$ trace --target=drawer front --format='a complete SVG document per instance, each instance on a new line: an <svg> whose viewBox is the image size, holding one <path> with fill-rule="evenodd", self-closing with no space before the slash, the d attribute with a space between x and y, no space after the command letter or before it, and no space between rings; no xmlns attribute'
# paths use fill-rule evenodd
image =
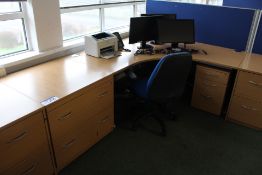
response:
<svg viewBox="0 0 262 175"><path fill-rule="evenodd" d="M228 118L253 126L257 128L261 128L262 130L262 103L257 101L252 100L242 97L233 96L230 107L228 115Z"/></svg>
<svg viewBox="0 0 262 175"><path fill-rule="evenodd" d="M222 83L222 84L226 85L228 81L229 77L229 74L231 73L224 71L213 68L205 67L206 66L197 65L196 75L196 79L197 78L210 81Z"/></svg>
<svg viewBox="0 0 262 175"><path fill-rule="evenodd" d="M22 121L4 130L0 134L0 154L2 159L0 166L0 170L3 170L14 165L18 162L23 160L30 155L35 152L36 153L42 150L49 150L48 146L47 137L45 129L44 119L43 118L42 113L38 113L29 117Z"/></svg>
<svg viewBox="0 0 262 175"><path fill-rule="evenodd" d="M113 107L113 86L106 86L102 89L93 89L87 92L83 95L65 104L53 111L48 114L49 122L53 139L57 139L60 137L62 137L69 132L72 132L81 128L85 127L85 123L89 118L93 117L98 113L106 108Z"/></svg>
<svg viewBox="0 0 262 175"><path fill-rule="evenodd" d="M98 138L96 139L100 140L101 139L112 131L115 126L114 123L114 113L113 108L108 108L108 109L97 115L98 119Z"/></svg>
<svg viewBox="0 0 262 175"><path fill-rule="evenodd" d="M221 93L219 94L217 95L223 95L223 92L225 92L227 86L219 82L209 81L210 80L201 79L201 77L196 77L195 82L195 87L202 91L202 90L204 91L208 90L213 92L216 93Z"/></svg>
<svg viewBox="0 0 262 175"><path fill-rule="evenodd" d="M48 113L48 117L54 148L58 169L60 170L88 149L97 142L99 117L101 112L109 108L113 111L114 105L113 83L112 79L108 79L99 82L80 91L82 94L78 97L60 106Z"/></svg>
<svg viewBox="0 0 262 175"><path fill-rule="evenodd" d="M238 75L237 84L235 90L235 94L238 95L245 96L250 98L255 99L262 101L262 75L258 75L251 73L240 71Z"/></svg>
<svg viewBox="0 0 262 175"><path fill-rule="evenodd" d="M50 175L54 174L54 169L53 171L52 163L50 159L50 155L48 151L44 150L40 150L42 151L35 153L31 153L31 155L27 157L23 160L17 163L13 166L8 169L2 173L0 174L7 175Z"/></svg>
<svg viewBox="0 0 262 175"><path fill-rule="evenodd" d="M58 171L59 171L74 160L76 158L84 152L86 151L92 146L96 143L97 131L97 126L96 128L97 123L97 119L93 118L90 118L87 122L86 120L85 127L81 128L77 131L69 133L62 138L60 138L56 140L54 140L53 145L54 143L54 148L57 164Z"/></svg>
<svg viewBox="0 0 262 175"><path fill-rule="evenodd" d="M95 89L100 89L100 91L104 89L101 88L105 87L110 86L113 88L114 83L113 82L113 76L109 76L90 85L82 89L77 91L62 99L60 99L52 104L46 107L47 112L49 113L55 109L56 109L65 104L71 101L80 96L81 96L87 92L91 91Z"/></svg>
<svg viewBox="0 0 262 175"><path fill-rule="evenodd" d="M208 86L204 86L206 85L200 83L196 83L194 89L192 99L192 106L199 109L212 113L216 115L220 115L221 114L221 110L223 105L226 88L225 86L221 86L221 85L213 87ZM212 82L207 81L207 83L211 84Z"/></svg>

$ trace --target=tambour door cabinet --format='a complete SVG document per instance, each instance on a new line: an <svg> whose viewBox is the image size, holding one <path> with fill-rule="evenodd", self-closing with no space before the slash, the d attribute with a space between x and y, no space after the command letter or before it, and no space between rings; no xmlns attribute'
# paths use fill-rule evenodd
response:
<svg viewBox="0 0 262 175"><path fill-rule="evenodd" d="M229 74L231 74L227 71L222 70L205 66L201 65L197 65L195 79L193 94L191 103L193 107L212 113L216 115L220 115L224 101L224 99L229 79Z"/></svg>
<svg viewBox="0 0 262 175"><path fill-rule="evenodd" d="M1 157L0 170L0 174L7 175L27 174L44 175L49 175L54 174L54 171L51 157L51 153L49 149L48 140L42 111L26 116L23 120L16 122L12 125L4 128L0 130L0 153Z"/></svg>
<svg viewBox="0 0 262 175"><path fill-rule="evenodd" d="M232 96L230 105L228 113L227 119L235 121L238 123L255 128L262 130L262 74L252 73L254 72L239 71L237 77L236 84L235 82L234 92Z"/></svg>
<svg viewBox="0 0 262 175"><path fill-rule="evenodd" d="M109 76L86 87L80 90L66 98L59 100L55 107L51 105L47 109L47 113L54 150L58 171L63 168L81 154L86 151L114 128L114 120L113 81L113 77Z"/></svg>

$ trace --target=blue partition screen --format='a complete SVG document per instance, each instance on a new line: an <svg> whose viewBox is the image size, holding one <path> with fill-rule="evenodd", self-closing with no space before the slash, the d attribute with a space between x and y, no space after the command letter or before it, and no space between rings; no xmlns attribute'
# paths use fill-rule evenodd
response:
<svg viewBox="0 0 262 175"><path fill-rule="evenodd" d="M161 1L147 0L147 13L151 14L158 13L172 13L176 14L178 19L195 19L196 37L196 41L199 42L221 46L234 49L238 51L242 51L246 49L246 46L252 22L254 14L254 10L248 9L231 8L229 7L214 6L195 4L181 3L173 2Z"/></svg>
<svg viewBox="0 0 262 175"><path fill-rule="evenodd" d="M262 20L261 18L260 22L256 37L253 49L254 54L255 53L262 54Z"/></svg>
<svg viewBox="0 0 262 175"><path fill-rule="evenodd" d="M262 9L262 0L223 0L223 6L229 6L238 7L249 8L258 9Z"/></svg>

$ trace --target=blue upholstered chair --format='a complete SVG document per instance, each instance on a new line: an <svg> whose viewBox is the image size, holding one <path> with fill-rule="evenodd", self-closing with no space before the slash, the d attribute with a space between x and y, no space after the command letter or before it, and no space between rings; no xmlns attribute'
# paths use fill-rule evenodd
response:
<svg viewBox="0 0 262 175"><path fill-rule="evenodd" d="M186 85L187 79L189 75L192 63L192 57L190 53L186 52L179 53L175 53L171 54L165 56L159 61L149 77L145 78L138 78L133 81L131 87L131 91L137 96L144 99L145 103L150 104L152 108L153 108L149 114L142 116L137 117L134 121L133 128L137 128L136 127L141 117L150 116L157 120L161 127L160 135L166 135L166 131L164 123L161 116L155 115L156 110L160 111L159 110L162 105L170 101L170 100L178 98L182 96Z"/></svg>

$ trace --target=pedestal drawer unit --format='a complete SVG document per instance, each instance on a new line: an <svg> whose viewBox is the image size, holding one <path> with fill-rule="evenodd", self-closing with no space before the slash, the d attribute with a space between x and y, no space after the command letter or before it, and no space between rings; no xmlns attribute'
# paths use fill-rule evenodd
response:
<svg viewBox="0 0 262 175"><path fill-rule="evenodd" d="M114 124L114 115L113 86L113 77L109 77L104 79L81 90L75 94L74 93L75 97L70 99L69 101L65 101L64 103L48 112L48 117L51 133L56 160L58 170L60 170L68 164L77 157L87 150L93 145L100 139L102 134L104 136L113 130ZM106 131L99 129L104 127L104 123L108 123L107 124L108 129Z"/></svg>
<svg viewBox="0 0 262 175"><path fill-rule="evenodd" d="M247 97L251 99L262 101L262 75L241 71L239 71L237 80L235 88L235 92L234 94L239 96L243 96Z"/></svg>
<svg viewBox="0 0 262 175"><path fill-rule="evenodd" d="M243 71L239 71L237 78L236 85L235 83L234 93L231 99L230 105L227 117L230 120L232 120L245 125L248 126L259 129L262 129L262 75L260 75Z"/></svg>
<svg viewBox="0 0 262 175"><path fill-rule="evenodd" d="M206 67L201 65L197 65L195 79L193 94L191 103L193 107L212 113L216 115L220 115L223 104L226 91L227 85L229 78L229 72L214 68Z"/></svg>
<svg viewBox="0 0 262 175"><path fill-rule="evenodd" d="M18 122L11 126L0 131L0 153L1 157L0 170L0 174L12 175L23 174L48 175L54 174L53 164L52 163L50 150L49 149L47 133L46 132L44 120L42 112L38 113L30 116L23 120Z"/></svg>

